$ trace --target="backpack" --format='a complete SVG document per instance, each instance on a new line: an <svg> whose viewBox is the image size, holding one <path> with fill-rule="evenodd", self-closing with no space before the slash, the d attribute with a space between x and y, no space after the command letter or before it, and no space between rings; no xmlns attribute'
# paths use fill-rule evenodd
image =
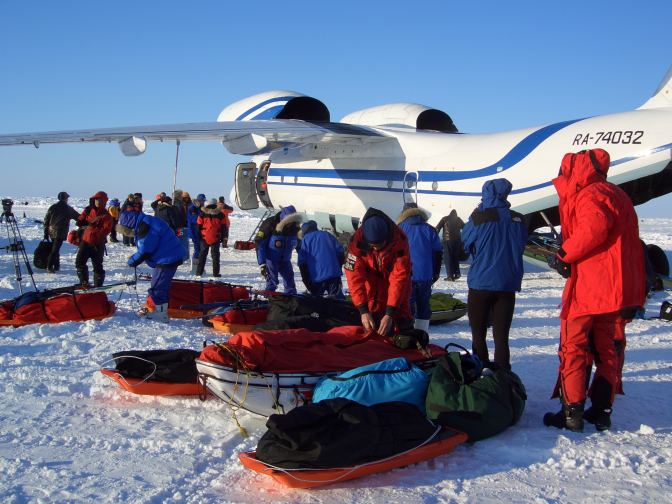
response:
<svg viewBox="0 0 672 504"><path fill-rule="evenodd" d="M468 435L469 441L477 441L494 435L517 423L523 413L527 397L524 385L518 376L511 371L501 368L494 371L487 370L478 377L473 369L475 362L467 351L466 355L456 352L449 352L438 359L437 365L433 370L426 398L426 409L428 417L438 423L464 432Z"/></svg>
<svg viewBox="0 0 672 504"><path fill-rule="evenodd" d="M52 247L52 243L48 240L42 240L35 249L33 257L33 264L36 268L41 269L46 269L49 255L51 252Z"/></svg>

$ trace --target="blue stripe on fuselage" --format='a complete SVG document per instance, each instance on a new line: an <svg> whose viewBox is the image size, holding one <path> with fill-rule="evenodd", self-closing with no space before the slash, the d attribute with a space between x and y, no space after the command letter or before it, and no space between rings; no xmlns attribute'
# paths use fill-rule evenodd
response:
<svg viewBox="0 0 672 504"><path fill-rule="evenodd" d="M419 171L419 179L424 182L430 182L453 181L484 177L500 173L509 169L529 155L534 149L556 132L582 119L577 119L553 124L539 129L527 136L517 144L499 160L488 166L473 170L457 171ZM362 180L381 180L403 181L407 171L398 170L335 169L318 169L284 168L273 167L271 171L273 176L298 177Z"/></svg>
<svg viewBox="0 0 672 504"><path fill-rule="evenodd" d="M399 193L404 192L404 188L395 188L368 186L344 185L345 186L326 184L295 182L284 182L266 181L270 185L297 186L303 187L360 190ZM672 149L672 143L649 149L645 154L638 156L630 156L611 161L611 166L615 166L660 152ZM403 174L415 172L380 170L356 170L368 174L368 177L357 177L373 181L384 182L390 179L389 177L382 177L379 175L390 173L401 174L402 178L393 180L403 180ZM446 191L427 189L417 189L418 194L428 194L458 196L480 196L481 192ZM332 172L333 170L307 169L309 170L293 169L293 175L308 178L336 178L331 176L321 176L319 172ZM536 190L553 185L551 180L537 184L512 190L510 194L519 194ZM269 173L273 176L279 175L272 167ZM405 191L412 193L416 192L413 188ZM305 172L317 172L318 175L309 174ZM348 172L353 170L335 170ZM421 182L428 181L421 177Z"/></svg>

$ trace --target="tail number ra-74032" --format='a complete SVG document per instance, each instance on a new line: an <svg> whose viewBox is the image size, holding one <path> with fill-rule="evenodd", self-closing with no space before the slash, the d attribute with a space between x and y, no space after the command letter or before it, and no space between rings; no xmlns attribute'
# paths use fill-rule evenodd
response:
<svg viewBox="0 0 672 504"><path fill-rule="evenodd" d="M572 144L573 145L588 145L589 143L596 144L600 143L609 144L641 144L641 142L644 132L640 130L636 131L620 131L608 131L606 132L600 131L593 133L577 134Z"/></svg>

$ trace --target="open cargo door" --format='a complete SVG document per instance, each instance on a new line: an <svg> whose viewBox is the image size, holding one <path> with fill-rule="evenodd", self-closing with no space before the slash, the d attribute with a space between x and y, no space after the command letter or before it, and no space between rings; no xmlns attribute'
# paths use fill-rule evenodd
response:
<svg viewBox="0 0 672 504"><path fill-rule="evenodd" d="M236 194L236 205L242 210L251 210L259 208L259 204L256 193L256 174L257 170L255 162L249 162L245 163L241 163L236 166L235 180Z"/></svg>

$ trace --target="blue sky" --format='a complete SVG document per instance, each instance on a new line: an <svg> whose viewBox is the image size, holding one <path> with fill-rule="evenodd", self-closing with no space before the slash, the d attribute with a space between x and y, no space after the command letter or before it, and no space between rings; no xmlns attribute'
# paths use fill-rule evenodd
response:
<svg viewBox="0 0 672 504"><path fill-rule="evenodd" d="M459 2L365 2L361 1L317 2L151 2L39 2L4 2L0 19L0 133L12 132L210 121L230 102L269 89L291 89L311 95L327 104L335 121L352 111L388 102L411 101L448 111L462 132L482 133L518 128L636 108L650 96L672 62L668 33L672 10L671 1ZM135 191L151 194L171 189L175 150L173 144L149 144L146 155L126 159L115 145L47 145L40 148L16 147L0 149L3 195L54 195L61 189L82 197L102 188L118 198ZM186 143L181 146L178 185L192 193L205 192L209 197L230 192L233 166L244 158L229 155L218 143ZM638 209L641 216L672 217L672 200L669 195Z"/></svg>

